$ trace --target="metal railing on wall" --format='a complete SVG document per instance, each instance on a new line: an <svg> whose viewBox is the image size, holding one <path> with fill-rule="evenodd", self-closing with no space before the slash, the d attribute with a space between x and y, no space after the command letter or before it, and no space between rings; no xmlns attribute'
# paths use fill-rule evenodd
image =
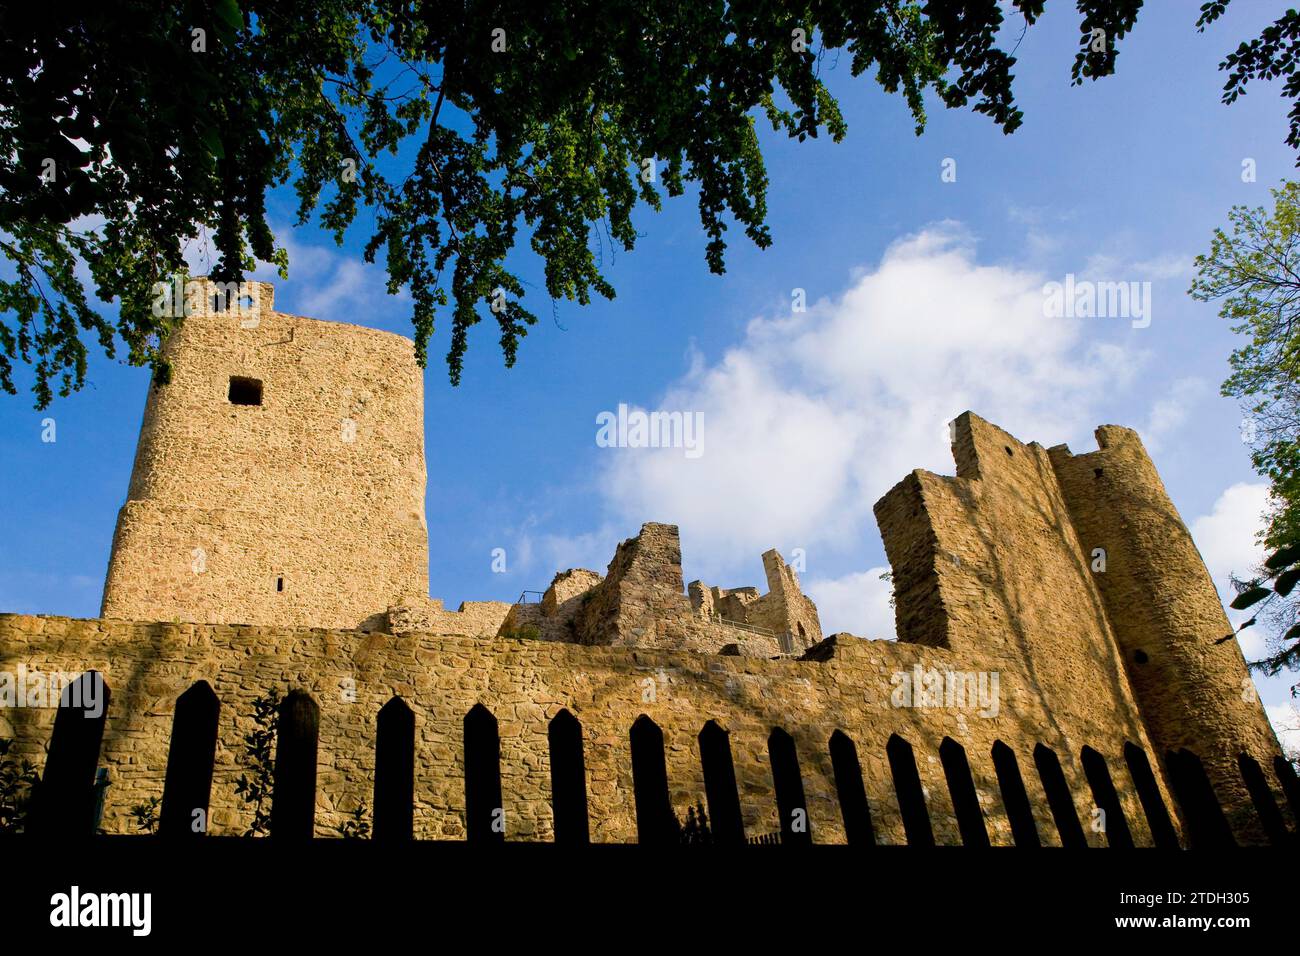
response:
<svg viewBox="0 0 1300 956"><path fill-rule="evenodd" d="M760 635L772 637L778 637L777 632L757 625L736 621L722 617L720 613L711 614L710 620L714 623L736 628Z"/></svg>

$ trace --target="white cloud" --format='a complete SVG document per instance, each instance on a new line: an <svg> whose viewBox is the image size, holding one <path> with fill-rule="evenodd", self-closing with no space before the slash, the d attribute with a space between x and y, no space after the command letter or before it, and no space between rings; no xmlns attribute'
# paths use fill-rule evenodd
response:
<svg viewBox="0 0 1300 956"><path fill-rule="evenodd" d="M877 268L860 272L847 292L810 303L807 312L753 319L740 343L711 364L700 361L664 394L660 409L704 413L705 455L690 461L678 450L610 449L602 484L614 525L633 528L648 519L680 524L684 551L705 574L728 571L745 558L773 546L855 553L865 536L876 535L870 507L890 487L917 466L952 473L946 422L969 408L1024 438L1057 442L1084 439L1094 424L1092 410L1106 394L1129 381L1143 356L1103 341L1096 320L1045 317L1042 276L1019 268L977 263L973 239L954 223L941 223L891 245Z"/></svg>
<svg viewBox="0 0 1300 956"><path fill-rule="evenodd" d="M1165 254L1153 258L1142 260L1112 253L1101 253L1089 257L1080 278L1098 281L1142 281L1159 282L1177 279L1183 280L1191 277L1194 270L1194 257L1189 255Z"/></svg>
<svg viewBox="0 0 1300 956"><path fill-rule="evenodd" d="M834 579L813 579L804 583L803 590L816 602L824 636L845 631L861 637L876 639L892 639L896 636L894 610L889 601L892 589L891 585L879 577L890 569L882 566Z"/></svg>
<svg viewBox="0 0 1300 956"><path fill-rule="evenodd" d="M1240 577L1248 575L1262 560L1263 552L1256 539L1268 501L1268 485L1263 482L1240 482L1229 487L1217 499L1209 514L1196 518L1191 525L1192 535L1217 586L1223 593L1232 594L1229 579L1234 572Z"/></svg>
<svg viewBox="0 0 1300 956"><path fill-rule="evenodd" d="M640 525L621 532L608 524L590 532L575 534L558 534L537 530L542 521L535 515L530 515L514 535L514 545L509 551L510 569L529 573L539 586L549 585L552 576L560 571L575 568L584 568L604 573L620 541L636 533Z"/></svg>
<svg viewBox="0 0 1300 956"><path fill-rule="evenodd" d="M1289 753L1300 752L1300 710L1294 702L1288 701L1264 707L1267 715L1285 751Z"/></svg>
<svg viewBox="0 0 1300 956"><path fill-rule="evenodd" d="M1023 253L1030 262L1041 262L1057 254L1062 248L1068 235L1078 231L1071 224L1077 220L1078 213L1076 209L1058 204L1036 206L1014 204L1007 209L1007 216L1010 221L1024 227L1025 235Z"/></svg>
<svg viewBox="0 0 1300 956"><path fill-rule="evenodd" d="M1268 501L1268 485L1263 482L1241 482L1231 486L1218 497L1209 514L1199 517L1191 523L1190 530L1225 606L1236 596L1231 584L1231 576L1248 577L1263 560L1263 551L1256 539ZM1256 658L1266 653L1260 632L1249 627L1239 635L1243 650L1248 659ZM1247 620L1252 614L1228 609L1229 618L1235 627Z"/></svg>
<svg viewBox="0 0 1300 956"><path fill-rule="evenodd" d="M1163 442L1186 423L1191 409L1207 393L1208 387L1205 380L1197 377L1188 377L1175 380L1166 394L1154 403L1146 427L1141 432L1146 449L1153 454L1161 448Z"/></svg>

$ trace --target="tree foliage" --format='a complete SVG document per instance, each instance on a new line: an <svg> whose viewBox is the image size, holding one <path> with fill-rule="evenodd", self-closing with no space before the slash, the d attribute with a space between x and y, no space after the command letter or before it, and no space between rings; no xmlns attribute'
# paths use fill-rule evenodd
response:
<svg viewBox="0 0 1300 956"><path fill-rule="evenodd" d="M1242 43L1220 63L1220 69L1229 73L1221 100L1229 105L1246 93L1246 88L1251 80L1272 80L1284 76L1283 96L1293 101L1289 116L1289 133L1285 143L1300 151L1300 71L1300 12L1290 9L1262 31L1259 37ZM1213 0L1202 4L1197 26L1200 31L1222 17L1231 0Z"/></svg>
<svg viewBox="0 0 1300 956"><path fill-rule="evenodd" d="M758 141L758 120L793 138L846 135L845 122L821 77L828 53L904 100L921 131L927 92L945 106L981 112L1009 134L1023 122L1012 93L1013 56L998 45L1006 7L1030 26L1046 1L818 0L677 3L664 0L521 0L395 3L389 0L101 0L91 4L7 5L0 11L0 246L11 267L0 283L0 387L15 393L14 362L31 363L37 407L84 385L90 339L112 357L122 342L129 363L154 365L165 382L159 349L174 320L153 314L153 284L184 272L186 245L212 242L218 258L209 272L218 282L238 281L259 262L289 265L267 221L267 191L289 184L297 197L297 223L318 219L338 242L364 209L370 228L364 257L385 263L389 291L410 293L417 359L423 366L436 320L449 321L446 360L452 383L459 382L471 327L492 320L507 366L536 317L510 253L521 240L541 259L546 296L583 303L615 292L602 270L605 251L635 246L634 208L695 191L709 269L724 271L727 231L736 227L761 248L773 241L766 223L768 179ZM1120 40L1134 27L1141 0L1077 0L1081 40L1071 74L1076 84L1114 71ZM1236 92L1291 55L1290 32L1233 59ZM1222 13L1218 2L1202 9L1202 27ZM94 299L117 306L112 319Z"/></svg>
<svg viewBox="0 0 1300 956"><path fill-rule="evenodd" d="M1300 575L1300 183L1287 183L1273 191L1274 209L1235 206L1229 213L1231 233L1216 228L1207 254L1196 257L1197 274L1189 291L1196 299L1221 302L1220 316L1230 321L1232 331L1247 338L1229 357L1231 373L1222 386L1223 395L1239 399L1247 415L1242 424L1242 439L1250 445L1253 467L1270 481L1270 508L1261 541L1271 552L1255 579L1234 582L1239 592L1232 606L1239 609L1260 605L1258 613L1243 627L1254 625L1262 613L1274 637L1273 653L1258 665L1269 674L1300 666L1300 606L1293 592Z"/></svg>
<svg viewBox="0 0 1300 956"><path fill-rule="evenodd" d="M28 759L9 755L14 743L12 738L0 738L0 834L9 834L23 832L34 789L39 785L39 775L34 766Z"/></svg>
<svg viewBox="0 0 1300 956"><path fill-rule="evenodd" d="M1238 206L1229 211L1231 234L1216 228L1207 254L1196 257L1196 276L1189 291L1196 299L1221 302L1220 315L1231 323L1231 330L1247 339L1229 355L1231 373L1222 386L1223 395L1241 400L1249 416L1243 423L1243 439L1251 446L1253 466L1271 481L1277 506L1267 529L1265 544L1275 549L1300 538L1300 398L1300 183L1288 183L1273 191L1274 208Z"/></svg>
<svg viewBox="0 0 1300 956"><path fill-rule="evenodd" d="M135 820L137 830L142 833L151 835L156 834L160 823L159 817L161 802L161 798L157 796L152 796L145 802L132 806L130 811Z"/></svg>
<svg viewBox="0 0 1300 956"><path fill-rule="evenodd" d="M236 782L235 790L252 812L254 819L243 835L249 837L270 835L271 803L274 792L275 763L273 750L276 738L278 717L282 699L275 687L253 701L253 730L244 735L243 759L249 773L242 773Z"/></svg>
<svg viewBox="0 0 1300 956"><path fill-rule="evenodd" d="M365 803L361 803L336 827L338 834L345 839L369 839L371 834L371 825L368 818L368 809Z"/></svg>
<svg viewBox="0 0 1300 956"><path fill-rule="evenodd" d="M1255 625L1262 614L1273 627L1271 653L1261 661L1251 662L1251 667L1273 677L1285 669L1300 670L1300 613L1293 593L1300 580L1300 542L1273 551L1266 559L1258 577L1247 581L1233 580L1239 593L1230 606L1239 610L1258 606L1254 616L1242 625L1240 629ZM1300 696L1300 683L1292 686L1292 697ZM1228 635L1225 640L1236 635Z"/></svg>

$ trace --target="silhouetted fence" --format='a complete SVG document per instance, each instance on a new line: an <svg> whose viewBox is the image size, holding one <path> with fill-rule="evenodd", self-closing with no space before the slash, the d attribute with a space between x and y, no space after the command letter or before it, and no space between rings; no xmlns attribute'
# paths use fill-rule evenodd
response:
<svg viewBox="0 0 1300 956"><path fill-rule="evenodd" d="M707 806L691 807L684 827L670 801L662 729L644 713L628 728L638 842L650 844L711 843L726 845L812 844L813 837L795 739L781 727L772 728L767 744L780 832L746 835L728 731L713 719L705 722L698 739ZM88 835L96 826L97 771L111 691L100 674L91 670L63 689L42 777L33 789L25 830L39 837ZM199 681L177 699L161 800L159 834L172 840L206 834L221 704L206 681ZM303 841L314 837L320 712L311 695L296 689L282 700L276 720L270 833L276 840ZM413 839L415 717L407 703L396 696L377 713L373 838L387 842ZM473 843L499 843L505 840L498 720L481 702L470 709L463 721L466 836ZM578 844L590 841L583 730L576 716L562 708L548 725L555 842ZM1186 843L1193 847L1236 846L1233 831L1198 756L1185 748L1165 754L1166 778L1182 818ZM846 839L854 845L875 845L875 832L856 744L838 729L827 742ZM893 733L885 748L907 844L930 847L936 841L912 743ZM945 736L938 752L962 844L988 847L991 842L965 747ZM1015 846L1043 845L1019 763L1011 748L997 740L989 752ZM1102 831L1111 847L1133 847L1135 842L1105 756L1085 745L1079 759ZM1057 753L1040 742L1032 757L1062 847L1089 845ZM1178 835L1146 752L1129 742L1122 753L1155 846L1179 847ZM1255 759L1242 752L1237 766L1264 835L1274 845L1294 842L1265 770ZM1300 782L1292 765L1279 756L1271 768L1294 819L1300 819Z"/></svg>

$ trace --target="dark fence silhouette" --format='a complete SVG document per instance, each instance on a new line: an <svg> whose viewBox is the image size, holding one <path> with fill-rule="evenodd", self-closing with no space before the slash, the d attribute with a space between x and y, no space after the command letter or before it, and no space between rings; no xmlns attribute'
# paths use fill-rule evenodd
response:
<svg viewBox="0 0 1300 956"><path fill-rule="evenodd" d="M380 711L377 718L373 835L376 840L410 840L413 836L414 769L415 763L415 719L413 711L400 697L393 697Z"/></svg>
<svg viewBox="0 0 1300 956"><path fill-rule="evenodd" d="M1182 809L1184 822L1190 845L1194 847L1230 847L1236 844L1231 829L1205 772L1201 760L1192 752L1184 748L1177 751L1168 751L1165 760L1169 782L1175 798Z"/></svg>
<svg viewBox="0 0 1300 956"><path fill-rule="evenodd" d="M95 826L96 772L111 690L100 674L92 669L63 689L42 777L34 795L27 823L28 832L45 836L79 836L92 834Z"/></svg>
<svg viewBox="0 0 1300 956"><path fill-rule="evenodd" d="M199 681L177 699L160 811L160 832L167 837L200 836L207 832L207 818L217 740L220 705L215 693L206 681Z"/></svg>
<svg viewBox="0 0 1300 956"><path fill-rule="evenodd" d="M708 811L702 801L688 809L684 827L670 801L663 731L644 713L629 728L638 842L649 844L806 845L814 842L795 739L783 728L773 728L767 742L779 831L747 836L728 731L712 719L697 736ZM43 774L32 793L25 830L38 838L87 836L94 831L104 769L98 767L111 691L99 673L89 670L62 691ZM189 839L206 835L220 707L209 683L200 680L177 699L162 795L158 834L165 839ZM270 830L275 840L310 840L314 835L320 711L309 694L295 689L284 698L277 716ZM410 840L413 836L416 718L408 703L395 696L377 714L373 836L377 841ZM464 716L465 821L468 841L501 842L506 838L497 719L480 703ZM581 844L590 840L583 727L573 714L562 708L548 726L555 842ZM1191 847L1236 845L1232 830L1198 756L1186 748L1165 754L1166 777L1181 818L1186 841ZM837 729L826 741L847 842L872 846L877 838L856 743ZM907 844L933 847L935 838L912 744L893 733L885 748ZM989 846L991 841L967 751L947 736L937 749L963 846ZM1014 843L1022 848L1043 845L1026 783L1014 751L998 740L989 751ZM1033 750L1034 765L1063 847L1089 845L1060 758L1041 742ZM1156 847L1177 848L1180 840L1147 754L1133 743L1124 744L1123 758ZM1105 755L1085 745L1078 757L1095 808L1104 812L1106 842L1114 848L1136 845ZM1244 752L1236 762L1264 834L1275 845L1295 843L1266 769ZM1270 768L1294 820L1298 795L1295 768L1279 756Z"/></svg>
<svg viewBox="0 0 1300 956"><path fill-rule="evenodd" d="M745 833L728 732L714 721L709 719L705 724L698 737L709 812L713 842L721 844L745 844Z"/></svg>
<svg viewBox="0 0 1300 956"><path fill-rule="evenodd" d="M505 838L505 825L500 776L500 751L497 719L481 704L475 704L464 718L464 760L467 839L472 842L503 842Z"/></svg>
<svg viewBox="0 0 1300 956"><path fill-rule="evenodd" d="M940 758L957 819L963 845L988 847L990 842L967 758L965 749L951 738L944 736L939 749Z"/></svg>
<svg viewBox="0 0 1300 956"><path fill-rule="evenodd" d="M668 785L662 732L652 719L642 713L630 729L630 742L638 839L641 843L664 845L677 843L679 839L679 826L672 808Z"/></svg>
<svg viewBox="0 0 1300 956"><path fill-rule="evenodd" d="M1121 803L1104 757L1091 747L1085 746L1081 749L1080 761L1094 798L1095 806L1103 811L1103 831L1110 847L1132 848L1134 843L1122 809Z"/></svg>
<svg viewBox="0 0 1300 956"><path fill-rule="evenodd" d="M893 734L888 740L886 750L908 845L933 846L935 841L923 790L912 746L897 734Z"/></svg>
<svg viewBox="0 0 1300 956"><path fill-rule="evenodd" d="M812 838L805 794L794 739L782 728L774 728L769 736L768 746L783 841L788 843L811 844Z"/></svg>
<svg viewBox="0 0 1300 956"><path fill-rule="evenodd" d="M1155 847L1174 849L1179 848L1179 840L1146 753L1140 748L1130 742L1124 745L1124 756L1145 814Z"/></svg>
<svg viewBox="0 0 1300 956"><path fill-rule="evenodd" d="M273 799L270 818L271 836L278 840L310 840L314 833L317 751L319 727L319 709L314 700L304 691L294 690L287 695L281 705L277 722L277 741L274 774Z"/></svg>
<svg viewBox="0 0 1300 956"><path fill-rule="evenodd" d="M555 842L582 844L589 842L589 827L585 764L581 723L566 709L561 709L551 721L548 730L551 771L552 796Z"/></svg>
<svg viewBox="0 0 1300 956"><path fill-rule="evenodd" d="M1281 845L1287 843L1289 835L1282 815L1262 769L1254 758L1243 752L1238 756L1238 766L1264 830L1270 842L1275 845Z"/></svg>
<svg viewBox="0 0 1300 956"><path fill-rule="evenodd" d="M828 743L836 786L847 842L854 845L871 846L875 844L875 835L860 762L854 741L840 730L836 730L831 736Z"/></svg>
<svg viewBox="0 0 1300 956"><path fill-rule="evenodd" d="M1281 755L1274 757L1274 767L1275 773L1279 780L1291 811L1292 818L1300 825L1300 779L1294 766Z"/></svg>
<svg viewBox="0 0 1300 956"><path fill-rule="evenodd" d="M998 739L991 748L991 755L1015 845L1019 847L1041 847L1041 841L1033 815L1032 807L1015 754L1006 744Z"/></svg>
<svg viewBox="0 0 1300 956"><path fill-rule="evenodd" d="M1034 759L1053 818L1063 847L1087 847L1087 841L1067 782L1058 757L1054 750L1040 743L1034 749Z"/></svg>

